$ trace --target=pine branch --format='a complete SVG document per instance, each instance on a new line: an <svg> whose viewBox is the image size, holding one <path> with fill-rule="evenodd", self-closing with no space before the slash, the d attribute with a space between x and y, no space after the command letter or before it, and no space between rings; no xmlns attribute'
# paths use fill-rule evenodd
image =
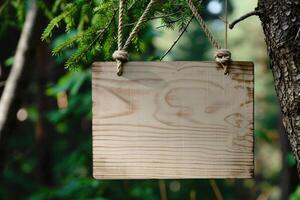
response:
<svg viewBox="0 0 300 200"><path fill-rule="evenodd" d="M72 15L77 9L77 4L69 4L69 6L67 6L66 10L52 20L51 21L46 28L42 34L41 40L45 40L49 39L52 35L53 30L55 27L59 27L59 23L70 15Z"/></svg>
<svg viewBox="0 0 300 200"><path fill-rule="evenodd" d="M86 52L90 50L93 45L102 38L107 31L111 25L116 15L117 11L118 10L115 10L110 20L105 27L101 30L100 30L98 34L92 42L86 47L82 49L80 49L71 56L66 63L66 68L73 69L72 66L73 66L79 62L83 55L85 55Z"/></svg>
<svg viewBox="0 0 300 200"><path fill-rule="evenodd" d="M194 17L195 16L192 16L189 21L188 21L186 25L182 30L180 34L175 40L171 46L160 59L161 62L165 57L166 56L170 53L175 46L186 31L188 27L192 21Z"/></svg>
<svg viewBox="0 0 300 200"><path fill-rule="evenodd" d="M82 36L84 34L79 34L67 40L63 43L59 45L52 50L52 54L56 56L57 56L64 50L73 46L75 42L79 40Z"/></svg>
<svg viewBox="0 0 300 200"><path fill-rule="evenodd" d="M168 17L175 16L173 15L177 15L180 13L178 12L174 12L176 13L167 14L159 16L150 17L146 19L146 23L148 21L159 19L162 19ZM124 27L131 26L135 25L135 23L127 23L129 24L125 24Z"/></svg>

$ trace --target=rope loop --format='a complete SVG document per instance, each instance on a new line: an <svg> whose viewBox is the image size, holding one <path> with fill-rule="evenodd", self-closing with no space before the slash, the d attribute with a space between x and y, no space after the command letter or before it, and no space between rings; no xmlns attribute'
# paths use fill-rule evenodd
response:
<svg viewBox="0 0 300 200"><path fill-rule="evenodd" d="M129 35L123 47L122 43L123 21L124 9L126 0L119 0L119 15L118 38L118 50L115 51L112 56L117 62L117 72L118 76L121 76L123 71L123 63L128 61L128 52L126 51L133 38L138 32L142 24L146 21L146 17L149 12L155 1L156 0L150 0L146 8ZM227 49L223 49L217 40L213 36L213 35L208 28L205 23L203 19L200 15L192 0L187 0L189 6L193 14L197 20L207 36L209 40L212 44L217 50L215 53L215 58L216 62L222 66L224 70L224 75L228 74L228 68L231 62L231 52ZM226 32L227 30L227 10L226 12ZM227 31L226 33L226 48L227 48ZM225 0L226 6L227 8L227 0Z"/></svg>
<svg viewBox="0 0 300 200"><path fill-rule="evenodd" d="M152 7L155 2L155 0L150 0L150 1L147 6L143 13L138 20L136 24L130 33L123 47L123 44L122 46L123 38L122 39L123 31L123 20L124 10L126 0L119 0L119 12L118 33L118 50L115 51L112 56L117 62L117 75L121 77L123 70L123 63L128 61L128 52L126 51L128 48L133 39L138 33L142 25L146 20L146 16L149 14Z"/></svg>
<svg viewBox="0 0 300 200"><path fill-rule="evenodd" d="M231 53L227 48L227 22L228 17L227 8L227 0L225 0L225 8L226 14L225 12L226 17L225 28L225 38L226 42L225 43L226 49L222 49L220 43L216 40L211 32L207 26L205 22L199 13L195 5L194 5L192 0L187 0L188 5L193 14L199 23L201 27L206 35L208 39L215 48L217 49L215 53L215 58L216 62L222 66L224 70L224 73L226 76L229 72L228 71L229 66L231 62Z"/></svg>
<svg viewBox="0 0 300 200"><path fill-rule="evenodd" d="M127 62L128 60L128 52L124 50L116 50L113 54L112 56L114 60L118 60L122 62Z"/></svg>
<svg viewBox="0 0 300 200"><path fill-rule="evenodd" d="M222 66L224 70L224 74L227 75L229 72L228 68L232 60L231 59L231 52L227 49L217 49L215 53L215 59L217 63L218 63Z"/></svg>
<svg viewBox="0 0 300 200"><path fill-rule="evenodd" d="M116 50L113 54L113 56L112 54L113 59L117 61L117 75L120 76L122 75L123 71L123 63L124 63L128 61L128 52L124 50Z"/></svg>

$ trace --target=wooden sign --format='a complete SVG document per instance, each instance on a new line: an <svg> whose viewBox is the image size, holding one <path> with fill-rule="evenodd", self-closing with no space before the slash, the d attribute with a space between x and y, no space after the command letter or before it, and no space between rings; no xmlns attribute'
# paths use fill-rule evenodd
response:
<svg viewBox="0 0 300 200"><path fill-rule="evenodd" d="M192 178L248 178L253 177L254 166L253 143L253 64L248 62L232 62L228 76L223 74L223 69L214 62L129 62L124 65L124 72L122 77L116 76L116 62L99 62L94 64L92 69L93 111L93 173L95 178L100 179L169 179Z"/></svg>

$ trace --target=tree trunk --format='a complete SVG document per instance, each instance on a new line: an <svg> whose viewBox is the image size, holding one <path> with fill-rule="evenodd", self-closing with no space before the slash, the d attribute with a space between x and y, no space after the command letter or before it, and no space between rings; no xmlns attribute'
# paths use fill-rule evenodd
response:
<svg viewBox="0 0 300 200"><path fill-rule="evenodd" d="M291 151L288 140L286 136L286 132L284 127L283 126L282 121L282 117L280 117L278 121L278 125L279 137L282 154L282 165L281 184L280 182L281 188L281 199L289 199L290 194L295 190L298 184L298 178L294 175L298 173L297 172L296 166L291 166L288 162L287 156Z"/></svg>
<svg viewBox="0 0 300 200"><path fill-rule="evenodd" d="M37 86L37 97L38 119L36 125L36 131L37 163L36 174L40 183L47 186L53 186L52 161L52 157L51 153L52 145L52 137L54 132L54 128L51 125L46 118L46 113L55 107L45 93L49 79L51 78L51 72L55 63L48 47L46 44L40 41L37 46L36 49L37 62L36 63L38 77Z"/></svg>
<svg viewBox="0 0 300 200"><path fill-rule="evenodd" d="M268 51L271 61L271 67L274 78L275 87L279 100L283 116L283 123L287 133L289 141L297 162L298 175L300 172L300 32L300 0L258 0L258 5L259 15L265 35L265 39L268 47Z"/></svg>
<svg viewBox="0 0 300 200"><path fill-rule="evenodd" d="M0 101L0 139L4 128L11 105L13 102L18 84L24 70L25 65L26 61L26 55L30 48L31 43L33 38L34 30L36 23L38 10L34 0L33 0L27 15L21 35L18 44L14 59L14 63L8 78L3 92Z"/></svg>

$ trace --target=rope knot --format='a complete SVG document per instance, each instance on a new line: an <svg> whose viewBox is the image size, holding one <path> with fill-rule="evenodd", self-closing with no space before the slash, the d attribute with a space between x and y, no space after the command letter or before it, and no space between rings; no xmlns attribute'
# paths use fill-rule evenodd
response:
<svg viewBox="0 0 300 200"><path fill-rule="evenodd" d="M113 59L123 62L127 62L128 60L128 53L126 51L122 50L116 50L113 54L113 56L112 54Z"/></svg>
<svg viewBox="0 0 300 200"><path fill-rule="evenodd" d="M227 75L228 73L228 67L230 64L232 60L231 59L231 52L227 49L218 49L215 53L215 59L217 63L221 64L224 70L224 74Z"/></svg>
<svg viewBox="0 0 300 200"><path fill-rule="evenodd" d="M123 63L128 61L128 55L127 51L121 50L116 50L113 54L112 56L114 60L115 59L117 62L117 75L120 76L122 75L123 71Z"/></svg>

